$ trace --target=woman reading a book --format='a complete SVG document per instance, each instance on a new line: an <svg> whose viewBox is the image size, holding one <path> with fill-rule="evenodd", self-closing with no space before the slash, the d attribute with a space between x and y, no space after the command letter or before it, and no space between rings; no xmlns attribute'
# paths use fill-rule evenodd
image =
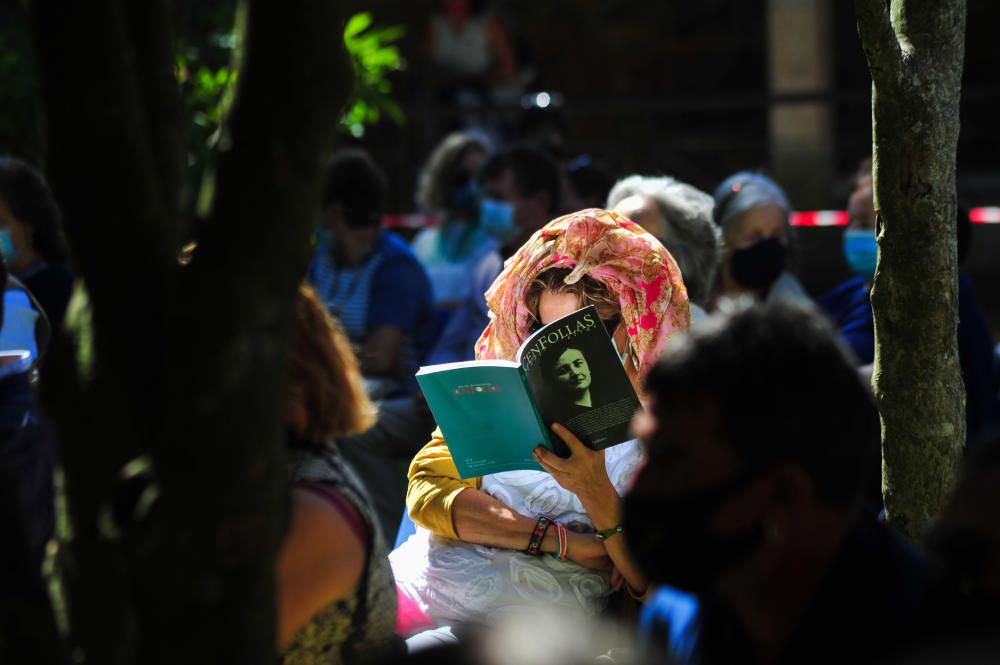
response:
<svg viewBox="0 0 1000 665"><path fill-rule="evenodd" d="M535 458L546 471L512 471L462 481L439 430L410 466L407 505L418 532L389 556L400 591L439 626L471 622L489 622L510 611L520 613L535 604L585 617L601 611L613 590L624 583L637 596L647 591L647 581L628 556L621 533L621 496L641 463L642 452L636 440L594 452L557 423L551 431L565 442L572 454L564 459L545 449L536 449ZM509 262L486 295L492 319L477 344L477 359L511 359L532 330L592 303L611 330L613 341L634 386L654 363L674 333L689 326L688 296L675 263L659 241L630 221L614 213L591 208L559 218L534 234Z"/></svg>

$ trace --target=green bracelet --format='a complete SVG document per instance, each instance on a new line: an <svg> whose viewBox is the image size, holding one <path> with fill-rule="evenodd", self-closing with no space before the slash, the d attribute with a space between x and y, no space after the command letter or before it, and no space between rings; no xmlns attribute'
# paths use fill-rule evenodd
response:
<svg viewBox="0 0 1000 665"><path fill-rule="evenodd" d="M595 535L596 539L602 542L614 536L623 532L623 528L622 524L617 526L606 530L596 532Z"/></svg>

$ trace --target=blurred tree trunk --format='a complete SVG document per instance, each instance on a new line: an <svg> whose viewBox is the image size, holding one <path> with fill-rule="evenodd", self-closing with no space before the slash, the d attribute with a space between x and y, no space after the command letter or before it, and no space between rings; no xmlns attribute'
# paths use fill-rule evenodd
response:
<svg viewBox="0 0 1000 665"><path fill-rule="evenodd" d="M966 16L966 0L855 0L858 26L873 81L874 196L878 222L879 259L872 295L876 335L874 393L882 416L883 494L889 521L913 539L918 539L929 521L935 517L952 485L965 436L964 393L957 349L958 297L955 175Z"/></svg>
<svg viewBox="0 0 1000 665"><path fill-rule="evenodd" d="M70 307L69 333L53 347L43 375L43 397L60 437L72 535L63 551L72 647L79 663L273 663L275 642L274 561L284 532L287 505L281 417L291 307L308 258L308 236L318 205L322 164L335 142L341 110L353 81L342 43L343 15L340 1L304 0L289 4L250 0L238 89L220 146L214 203L207 220L182 220L185 121L174 70L175 55L167 0L97 0L91 3L31 2L48 128L48 174L63 211L77 269L85 284L88 308ZM189 265L178 265L178 248L192 238L199 244Z"/></svg>

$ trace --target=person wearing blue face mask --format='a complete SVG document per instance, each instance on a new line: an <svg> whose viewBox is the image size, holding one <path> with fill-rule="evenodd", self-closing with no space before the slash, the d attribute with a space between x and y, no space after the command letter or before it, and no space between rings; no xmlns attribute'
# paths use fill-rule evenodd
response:
<svg viewBox="0 0 1000 665"><path fill-rule="evenodd" d="M852 350L859 365L867 365L874 362L874 324L870 301L871 284L875 273L877 257L876 224L870 168L862 164L848 203L849 222L844 232L842 243L844 257L853 276L816 300L837 328L841 337Z"/></svg>
<svg viewBox="0 0 1000 665"><path fill-rule="evenodd" d="M435 309L439 324L443 327L462 299L468 286L468 274L483 256L497 247L497 241L485 232L480 221L479 207L480 195L477 176L491 149L484 136L474 132L455 132L446 137L432 153L420 177L418 185L417 202L423 211L440 217L440 224L420 231L412 241L413 252L427 271L434 293Z"/></svg>
<svg viewBox="0 0 1000 665"><path fill-rule="evenodd" d="M33 295L47 319L53 336L59 333L72 291L74 278L68 267L69 253L62 233L60 212L51 191L42 176L26 163L10 157L0 157L0 247L11 275L15 276ZM24 307L24 302L9 302L12 308Z"/></svg>
<svg viewBox="0 0 1000 665"><path fill-rule="evenodd" d="M870 158L862 163L848 205L849 223L843 238L843 248L845 259L854 276L817 300L835 324L845 342L850 346L861 365L867 366L874 362L874 322L870 294L877 264L876 212L874 208L871 163ZM958 351L966 393L966 443L970 445L1000 421L1000 409L992 382L992 339L986 317L977 303L974 284L960 271L958 277L959 300ZM966 211L959 206L957 224L957 254L960 267L968 249L971 224Z"/></svg>
<svg viewBox="0 0 1000 665"><path fill-rule="evenodd" d="M495 240L497 248L483 255L467 275L467 288L462 300L440 337L429 358L431 364L472 360L476 341L489 320L484 294L502 270L505 258L511 255L537 230L546 224L557 213L561 184L559 168L553 159L540 148L524 144L513 146L492 156L483 167L480 177L479 223L483 231Z"/></svg>

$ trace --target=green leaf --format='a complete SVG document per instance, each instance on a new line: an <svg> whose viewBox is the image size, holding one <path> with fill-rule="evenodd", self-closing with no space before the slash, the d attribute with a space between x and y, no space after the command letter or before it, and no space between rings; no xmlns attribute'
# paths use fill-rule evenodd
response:
<svg viewBox="0 0 1000 665"><path fill-rule="evenodd" d="M371 26L373 20L371 12L361 12L350 17L345 27L344 34L345 41L350 40Z"/></svg>

